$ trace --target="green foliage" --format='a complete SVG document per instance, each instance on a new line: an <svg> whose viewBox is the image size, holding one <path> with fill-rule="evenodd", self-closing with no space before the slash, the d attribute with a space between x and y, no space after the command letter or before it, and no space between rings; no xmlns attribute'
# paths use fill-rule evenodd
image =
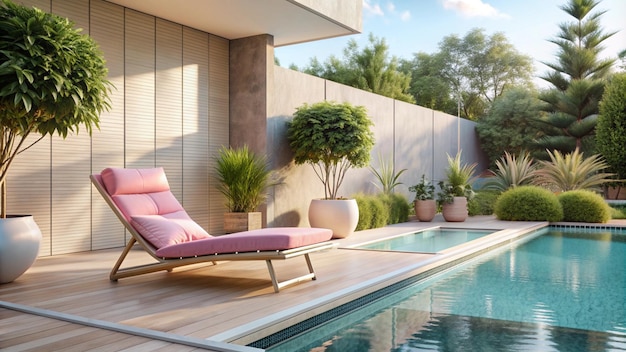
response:
<svg viewBox="0 0 626 352"><path fill-rule="evenodd" d="M611 214L611 218L614 219L626 219L626 207L622 206L611 206L610 208Z"/></svg>
<svg viewBox="0 0 626 352"><path fill-rule="evenodd" d="M468 32L463 38L453 35L443 38L439 45L439 51L431 55L420 53L411 61L402 62L401 67L404 72L411 75L411 93L415 96L417 104L428 107L440 109L456 116L458 107L457 102L460 98L461 104L460 116L472 120L478 120L485 115L493 101L508 87L520 85L530 85L533 68L531 58L517 52L502 33L495 33L489 36L484 33L484 29L475 28Z"/></svg>
<svg viewBox="0 0 626 352"><path fill-rule="evenodd" d="M438 194L438 199L440 204L452 203L454 197L460 197L464 196L470 199L474 196L474 192L471 186L471 181L474 176L475 169L477 165L476 163L468 164L461 162L461 156L462 152L458 152L454 159L449 155L447 155L448 162L448 166L446 170L446 180L439 182L440 191Z"/></svg>
<svg viewBox="0 0 626 352"><path fill-rule="evenodd" d="M499 220L512 221L549 221L553 222L560 221L563 216L563 210L561 205L555 194L543 188L536 186L520 186L508 190L504 192L497 198L494 209L494 212Z"/></svg>
<svg viewBox="0 0 626 352"><path fill-rule="evenodd" d="M69 20L42 11L38 9L19 6L7 0L3 0L0 6L0 129L0 183L4 189L9 166L17 155L32 145L24 145L26 139L31 133L40 134L42 138L36 140L35 143L47 135L57 134L65 138L71 132L77 132L81 125L91 134L93 126L99 125L99 114L109 108L108 96L110 84L106 79L107 71L102 54L97 45L90 37L81 34ZM3 218L6 214L6 204L2 203L0 213Z"/></svg>
<svg viewBox="0 0 626 352"><path fill-rule="evenodd" d="M560 9L573 17L574 21L560 24L560 31L551 42L558 45L557 62L545 64L553 70L541 77L554 87L545 91L539 96L546 104L545 110L548 114L538 120L545 124L546 136L537 141L539 149L558 150L570 153L576 149L586 152L594 152L594 133L597 122L598 106L604 87L604 80L608 75L615 60L611 59L600 59L599 55L603 47L603 42L615 33L603 33L600 23L601 12L592 15L591 11L599 4L598 0L571 0Z"/></svg>
<svg viewBox="0 0 626 352"><path fill-rule="evenodd" d="M532 184L536 171L536 166L530 156L527 152L522 152L519 157L505 152L505 154L500 160L496 162L497 170L494 174L496 174L483 185L483 189L490 190L494 190L498 192L502 192L512 187Z"/></svg>
<svg viewBox="0 0 626 352"><path fill-rule="evenodd" d="M591 191L585 190L574 190L559 194L558 199L562 206L563 210L563 221L574 222L599 223L606 223L611 217L611 209L609 206L601 196Z"/></svg>
<svg viewBox="0 0 626 352"><path fill-rule="evenodd" d="M482 190L476 192L474 197L468 201L468 216L483 215L492 215L494 212L494 206L497 199L501 192L489 190Z"/></svg>
<svg viewBox="0 0 626 352"><path fill-rule="evenodd" d="M410 82L410 76L398 71L398 59L394 57L389 58L388 47L384 39L380 39L369 33L369 45L361 51L358 47L356 40L350 40L344 51L343 61L332 55L322 66L316 58L312 59L309 66L303 69L303 72L367 91L410 103L415 102L412 96L407 93Z"/></svg>
<svg viewBox="0 0 626 352"><path fill-rule="evenodd" d="M478 120L476 130L480 139L480 145L490 159L490 168L496 167L496 162L502 155L503 151L519 156L523 151L532 149L535 140L543 135L534 119L541 114L541 103L537 97L537 93L528 89L520 88L512 88L506 90L498 97L494 101L486 116Z"/></svg>
<svg viewBox="0 0 626 352"><path fill-rule="evenodd" d="M612 172L616 173L617 178L621 180L626 180L626 77L626 73L619 73L612 77L607 86L600 103L600 113L596 130L596 144L598 152L603 155Z"/></svg>
<svg viewBox="0 0 626 352"><path fill-rule="evenodd" d="M408 217L410 209L410 205L404 195L398 194L392 193L394 194L383 194L379 195L389 210L389 216L386 224L394 224L408 221Z"/></svg>
<svg viewBox="0 0 626 352"><path fill-rule="evenodd" d="M414 201L423 200L434 199L435 193L435 187L432 182L426 179L424 173L420 181L420 182L408 188L409 192L416 192Z"/></svg>
<svg viewBox="0 0 626 352"><path fill-rule="evenodd" d="M374 137L370 128L373 124L364 107L360 106L354 106L348 103L338 103L325 101L310 105L305 104L297 108L293 118L288 124L287 133L290 145L293 151L296 164L310 163L324 187L325 199L336 199L338 195L338 190L344 180L345 174L351 167L363 167L369 164L370 152L374 144Z"/></svg>
<svg viewBox="0 0 626 352"><path fill-rule="evenodd" d="M409 204L405 197L399 194L390 194L386 195L381 193L376 195L370 195L358 194L354 196L359 208L359 220L356 229L357 231L362 230L382 227L388 224L393 224L408 221L408 216L410 209Z"/></svg>
<svg viewBox="0 0 626 352"><path fill-rule="evenodd" d="M377 188L385 194L392 194L396 186L403 184L397 180L407 169L403 169L396 173L392 162L387 162L379 155L378 160L379 158L380 171L371 166L369 167L371 171L375 176L380 185L373 183Z"/></svg>
<svg viewBox="0 0 626 352"><path fill-rule="evenodd" d="M555 192L563 192L571 190L584 189L597 189L606 182L610 182L612 174L601 172L607 168L607 164L597 154L585 159L580 151L577 148L574 152L564 155L555 149L554 153L547 151L551 161L540 161L540 167L536 172L536 177L533 182L537 185L544 186Z"/></svg>
<svg viewBox="0 0 626 352"><path fill-rule="evenodd" d="M272 181L272 172L269 170L266 156L260 156L251 151L247 146L235 149L223 147L219 150L219 155L216 159L216 164L215 168L217 181L219 182L218 189L225 197L227 202L226 205L231 212L253 212L268 198L267 188L276 183Z"/></svg>

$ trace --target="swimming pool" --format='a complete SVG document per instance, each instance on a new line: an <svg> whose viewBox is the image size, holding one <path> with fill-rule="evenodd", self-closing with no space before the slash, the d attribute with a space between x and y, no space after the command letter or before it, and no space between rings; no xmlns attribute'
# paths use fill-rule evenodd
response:
<svg viewBox="0 0 626 352"><path fill-rule="evenodd" d="M432 228L409 234L405 234L352 247L350 248L360 249L377 250L410 252L425 253L436 253L441 251L482 237L497 231L495 230L479 230L436 228Z"/></svg>
<svg viewBox="0 0 626 352"><path fill-rule="evenodd" d="M493 350L519 351L626 351L626 231L552 228L541 231L529 241L504 248L479 257L460 266L398 290L361 308L330 320L313 330L271 347L267 351L478 351Z"/></svg>

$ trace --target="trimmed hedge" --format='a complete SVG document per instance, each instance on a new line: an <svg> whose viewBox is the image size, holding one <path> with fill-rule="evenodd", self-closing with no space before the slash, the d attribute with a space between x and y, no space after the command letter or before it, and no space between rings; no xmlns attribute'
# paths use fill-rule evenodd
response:
<svg viewBox="0 0 626 352"><path fill-rule="evenodd" d="M494 211L499 220L518 221L548 221L552 222L559 221L563 218L563 210L560 202L555 194L547 190L537 186L518 186L510 189L502 193L498 198L495 204Z"/></svg>
<svg viewBox="0 0 626 352"><path fill-rule="evenodd" d="M501 192L489 190L482 190L476 192L474 197L468 200L468 212L469 216L482 215L492 215L494 212L494 206L497 199Z"/></svg>
<svg viewBox="0 0 626 352"><path fill-rule="evenodd" d="M611 208L600 195L588 190L573 190L562 193L557 197L563 209L563 221L573 222L604 223L611 219Z"/></svg>
<svg viewBox="0 0 626 352"><path fill-rule="evenodd" d="M397 194L386 195L382 194L372 195L359 194L354 197L359 208L359 220L356 229L357 231L374 228L379 228L391 224L408 221L408 216L410 209L410 205L407 200L403 195Z"/></svg>

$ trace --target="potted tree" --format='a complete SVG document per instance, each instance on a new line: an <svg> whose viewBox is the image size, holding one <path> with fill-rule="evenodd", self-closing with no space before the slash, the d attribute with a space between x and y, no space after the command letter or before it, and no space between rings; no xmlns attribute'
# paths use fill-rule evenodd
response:
<svg viewBox="0 0 626 352"><path fill-rule="evenodd" d="M430 181L426 179L424 174L423 174L420 182L408 188L410 192L415 192L414 207L417 219L423 222L429 222L433 220L436 214L437 206L435 199L435 187Z"/></svg>
<svg viewBox="0 0 626 352"><path fill-rule="evenodd" d="M218 183L218 190L226 197L226 206L230 212L224 214L224 232L229 233L262 228L262 214L257 209L268 197L267 188L276 183L272 181L272 173L269 169L266 157L258 155L251 151L245 144L243 147L234 149L222 147L216 160L215 172Z"/></svg>
<svg viewBox="0 0 626 352"><path fill-rule="evenodd" d="M6 208L7 174L10 166L18 155L48 135L57 134L64 138L71 132L77 132L81 125L91 134L93 126L98 126L100 112L109 108L108 97L110 83L106 80L107 72L104 59L95 41L74 28L69 20L40 10L17 5L8 0L0 2L0 126L2 130L0 140L0 283L11 282L27 270L38 256L41 233L32 215L7 215ZM30 140L31 135L39 135L37 139Z"/></svg>
<svg viewBox="0 0 626 352"><path fill-rule="evenodd" d="M474 194L471 183L477 163L467 164L461 163L461 151L453 158L447 154L448 162L448 166L446 170L446 180L439 182L440 191L438 194L438 199L442 208L442 214L445 220L451 222L460 222L465 221L468 215L467 203L468 198L472 198Z"/></svg>
<svg viewBox="0 0 626 352"><path fill-rule="evenodd" d="M363 106L354 106L348 103L340 103L324 101L310 105L305 104L297 108L293 118L288 124L287 130L288 140L293 151L296 164L310 163L324 188L324 199L313 199L309 208L309 222L312 227L332 228L334 238L342 238L348 236L355 230L359 218L357 202L353 199L346 199L339 196L338 191L348 170L353 167L366 167L369 163L371 150L374 144L374 138L371 130L372 122Z"/></svg>

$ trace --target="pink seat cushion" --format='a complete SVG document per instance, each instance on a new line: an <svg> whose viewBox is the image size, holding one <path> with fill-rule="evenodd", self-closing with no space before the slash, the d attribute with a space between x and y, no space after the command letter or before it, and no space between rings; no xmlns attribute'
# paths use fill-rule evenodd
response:
<svg viewBox="0 0 626 352"><path fill-rule="evenodd" d="M267 228L236 233L220 236L215 236L190 242L175 244L160 248L156 251L156 255L160 257L167 258L190 257L211 254L216 254L243 252L270 251L290 249L330 240L332 236L332 230L319 228L290 228Z"/></svg>
<svg viewBox="0 0 626 352"><path fill-rule="evenodd" d="M148 241L155 247L160 248L181 243L203 239L211 237L203 228L196 223L183 211L161 215L153 215L133 216L131 220L131 225Z"/></svg>

